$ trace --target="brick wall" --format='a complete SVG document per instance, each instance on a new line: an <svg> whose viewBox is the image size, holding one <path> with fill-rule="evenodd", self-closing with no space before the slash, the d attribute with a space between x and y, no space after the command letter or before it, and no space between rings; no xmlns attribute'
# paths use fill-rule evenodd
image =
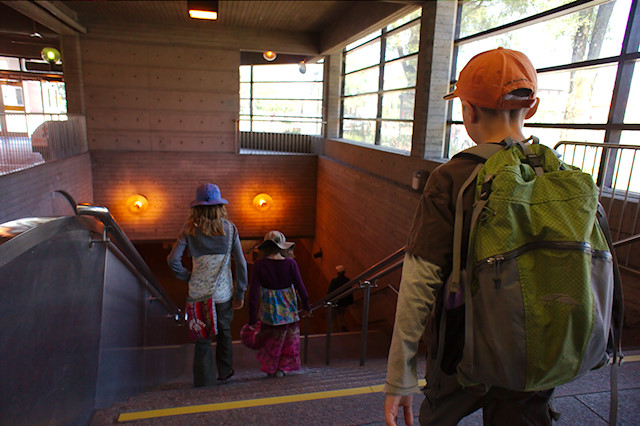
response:
<svg viewBox="0 0 640 426"><path fill-rule="evenodd" d="M188 205L195 197L195 189L200 183L211 182L218 184L224 198L229 201L228 211L229 218L238 226L242 239L261 238L271 229L280 229L288 237L309 237L314 235L316 189L317 157L312 155L241 155L224 153L172 152L129 152L95 151L92 155L95 204L107 207L130 239L135 241L146 240L173 240L179 233L188 215ZM149 210L141 215L133 215L126 208L126 198L136 194L146 195L150 204ZM253 197L262 192L268 193L274 199L273 207L266 212L259 212L252 206Z"/></svg>

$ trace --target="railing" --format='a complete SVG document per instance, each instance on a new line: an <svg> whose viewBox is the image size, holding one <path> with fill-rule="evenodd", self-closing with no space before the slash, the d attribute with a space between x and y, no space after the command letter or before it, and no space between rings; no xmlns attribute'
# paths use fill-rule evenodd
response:
<svg viewBox="0 0 640 426"><path fill-rule="evenodd" d="M561 154L563 161L575 166L592 175L599 188L599 198L607 214L618 259L620 266L636 272L640 269L640 258L632 257L634 244L640 240L640 146L566 141L561 141L553 147Z"/></svg>
<svg viewBox="0 0 640 426"><path fill-rule="evenodd" d="M0 175L17 171L50 161L68 157L88 151L85 119L84 115L29 113L1 113L0 118Z"/></svg>
<svg viewBox="0 0 640 426"><path fill-rule="evenodd" d="M301 134L274 133L252 132L244 132L240 131L239 136L240 148L244 150L277 152L296 153L314 153L314 145L317 145L322 139L321 137Z"/></svg>
<svg viewBox="0 0 640 426"><path fill-rule="evenodd" d="M333 308L337 306L337 302L355 292L362 290L364 293L363 298L362 319L361 342L360 364L362 367L365 363L368 327L368 322L371 288L377 287L377 280L402 267L405 250L403 247L371 267L332 292L310 307L311 313L322 308L327 308L326 360L326 365L330 364L332 313ZM307 319L305 326L305 337L303 349L303 355L306 363L308 352L309 326L309 319Z"/></svg>
<svg viewBox="0 0 640 426"><path fill-rule="evenodd" d="M155 277L147 264L129 239L115 221L106 207L94 206L80 204L75 207L77 215L87 215L95 217L104 224L104 232L103 239L99 242L111 242L110 238L112 239L127 259L139 273L139 279L156 300L157 299L164 306L176 322L184 322L184 316L182 312L169 297L159 282Z"/></svg>

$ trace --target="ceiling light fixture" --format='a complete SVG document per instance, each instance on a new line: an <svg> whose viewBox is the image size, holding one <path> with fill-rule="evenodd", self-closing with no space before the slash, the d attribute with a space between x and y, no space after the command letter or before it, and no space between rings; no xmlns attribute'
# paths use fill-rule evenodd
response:
<svg viewBox="0 0 640 426"><path fill-rule="evenodd" d="M270 50L268 50L263 53L263 58L268 61L270 62L275 60L277 56L278 55L274 52Z"/></svg>
<svg viewBox="0 0 640 426"><path fill-rule="evenodd" d="M61 54L59 50L55 48L51 47L46 47L41 50L41 55L42 59L46 61L50 64L57 64L61 62Z"/></svg>
<svg viewBox="0 0 640 426"><path fill-rule="evenodd" d="M299 71L301 74L305 74L307 70L305 61L304 59L300 62L299 63Z"/></svg>
<svg viewBox="0 0 640 426"><path fill-rule="evenodd" d="M218 1L194 0L187 1L189 16L194 19L217 20L218 10Z"/></svg>

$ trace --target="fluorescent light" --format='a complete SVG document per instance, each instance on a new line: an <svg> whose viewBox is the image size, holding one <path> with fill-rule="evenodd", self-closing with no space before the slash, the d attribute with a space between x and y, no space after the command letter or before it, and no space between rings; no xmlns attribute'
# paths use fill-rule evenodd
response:
<svg viewBox="0 0 640 426"><path fill-rule="evenodd" d="M189 14L191 18L197 19L216 20L217 20L217 12L208 11L200 10L189 10Z"/></svg>

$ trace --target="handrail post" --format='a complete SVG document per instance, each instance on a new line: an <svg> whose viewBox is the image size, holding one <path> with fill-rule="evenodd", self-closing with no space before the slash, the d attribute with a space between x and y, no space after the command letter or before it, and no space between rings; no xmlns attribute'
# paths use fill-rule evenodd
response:
<svg viewBox="0 0 640 426"><path fill-rule="evenodd" d="M327 323L326 346L326 365L330 364L331 339L332 314L333 308L333 303L328 301L326 305L328 309L327 312Z"/></svg>
<svg viewBox="0 0 640 426"><path fill-rule="evenodd" d="M363 305L362 321L361 342L361 348L360 367L365 365L366 352L367 340L368 326L368 322L370 302L370 291L372 284L368 281L364 281L359 287L364 288ZM377 280L374 280L374 285L372 286L377 286Z"/></svg>
<svg viewBox="0 0 640 426"><path fill-rule="evenodd" d="M304 364L308 364L308 347L309 333L309 329L310 317L307 317L306 320L305 325L305 329L304 333L305 335L303 347L303 359Z"/></svg>

